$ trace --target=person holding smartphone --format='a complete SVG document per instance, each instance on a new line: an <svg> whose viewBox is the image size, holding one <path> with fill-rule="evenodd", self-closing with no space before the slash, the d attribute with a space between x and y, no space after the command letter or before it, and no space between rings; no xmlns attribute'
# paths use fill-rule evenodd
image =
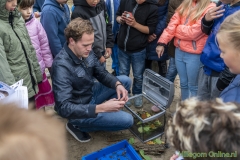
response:
<svg viewBox="0 0 240 160"><path fill-rule="evenodd" d="M154 33L158 22L158 10L157 1L153 0L121 0L120 5L116 14L117 18L116 17L117 22L121 24L119 31L117 43L118 45L119 72L119 75L124 75L129 76L130 70L130 65L132 65L133 76L134 78L132 92L134 95L141 94L142 92L143 73L145 68L146 48L148 41L148 36ZM134 103L135 107L142 107L142 97L136 97Z"/></svg>

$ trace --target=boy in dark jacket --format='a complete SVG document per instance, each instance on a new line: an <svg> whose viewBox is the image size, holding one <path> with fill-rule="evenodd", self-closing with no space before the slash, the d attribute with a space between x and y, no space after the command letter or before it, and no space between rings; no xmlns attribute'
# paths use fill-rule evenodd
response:
<svg viewBox="0 0 240 160"><path fill-rule="evenodd" d="M119 71L120 75L125 75L129 76L130 68L130 63L132 66L134 79L132 91L133 94L142 94L142 87L143 73L145 68L146 48L148 41L148 35L154 34L158 20L158 10L157 1L153 0L121 0L120 5L117 12L117 22L121 24L118 36L118 40L117 43L119 48L118 52L119 64ZM141 97L136 97L134 103L136 107L142 107L142 101Z"/></svg>
<svg viewBox="0 0 240 160"><path fill-rule="evenodd" d="M88 0L73 0L74 5L75 7L72 13L71 20L75 19L75 18L79 17L83 19L90 20L93 25L94 29L94 41L93 50L95 54L101 63L105 63L106 59L110 57L112 53L112 49L114 45L114 37L112 31L112 24L110 23L106 8L105 1L103 0L94 0L96 1Z"/></svg>
<svg viewBox="0 0 240 160"><path fill-rule="evenodd" d="M216 35L219 28L224 19L228 16L239 10L240 10L240 0L221 0L214 9L209 10L202 20L202 31L209 35L205 46L200 59L204 66L200 69L199 73L198 86L198 97L202 100L212 99L218 97L223 89L226 88L235 76L229 70L224 63L222 58L220 56L221 51L220 51L218 46L216 42Z"/></svg>

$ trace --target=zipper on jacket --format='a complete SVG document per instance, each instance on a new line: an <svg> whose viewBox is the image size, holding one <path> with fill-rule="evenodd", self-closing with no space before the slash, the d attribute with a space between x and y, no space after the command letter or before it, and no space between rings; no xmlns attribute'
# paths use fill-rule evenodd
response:
<svg viewBox="0 0 240 160"><path fill-rule="evenodd" d="M113 0L110 1L111 8L111 12L112 16L111 15L112 21L111 20L112 25L112 31L114 27L114 13L115 7L114 9L114 4Z"/></svg>
<svg viewBox="0 0 240 160"><path fill-rule="evenodd" d="M180 44L181 40L179 38L178 40L178 47L180 50Z"/></svg>
<svg viewBox="0 0 240 160"><path fill-rule="evenodd" d="M84 59L83 58L84 65L85 63L86 68L88 68L88 66Z"/></svg>
<svg viewBox="0 0 240 160"><path fill-rule="evenodd" d="M25 57L26 59L30 74L30 76L32 83L32 87L35 93L37 94L36 89L35 91L35 87L36 83L32 74L32 68L31 68L29 60L27 56L25 48L21 40L20 39L20 38L15 31L13 27L13 16L11 11L10 13L9 22L12 28L12 29L19 40L21 44L22 48L24 52Z"/></svg>
<svg viewBox="0 0 240 160"><path fill-rule="evenodd" d="M104 43L104 39L106 38L104 37L103 25L102 25L102 21L100 15L98 14L98 17L101 23L102 34L103 34L103 46L104 48L106 47ZM105 17L105 15L103 15ZM105 23L107 23L105 22ZM101 13L101 12L100 12ZM104 13L103 14L104 14ZM107 25L107 24L106 24ZM106 27L107 27L107 26ZM105 42L106 43L106 42Z"/></svg>
<svg viewBox="0 0 240 160"><path fill-rule="evenodd" d="M126 44L128 39L130 28L130 26L127 27L127 32L124 42L124 50L126 53ZM138 5L137 3L133 10L132 15L134 16L136 10L138 6Z"/></svg>
<svg viewBox="0 0 240 160"><path fill-rule="evenodd" d="M192 41L192 45L194 50L197 50L196 41Z"/></svg>
<svg viewBox="0 0 240 160"><path fill-rule="evenodd" d="M190 16L188 16L185 21L183 25L186 25L188 23L189 17ZM178 43L177 41L178 45L178 46L180 50L180 45L181 39L178 39Z"/></svg>

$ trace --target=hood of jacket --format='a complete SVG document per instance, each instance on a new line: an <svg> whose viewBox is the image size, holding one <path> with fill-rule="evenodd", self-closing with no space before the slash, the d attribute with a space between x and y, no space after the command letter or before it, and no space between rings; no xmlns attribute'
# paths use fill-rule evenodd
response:
<svg viewBox="0 0 240 160"><path fill-rule="evenodd" d="M73 0L73 4L76 6L82 6L90 8L98 8L99 5L102 5L103 2L105 4L104 0L100 0L98 4L94 7L90 6L87 2L86 0Z"/></svg>
<svg viewBox="0 0 240 160"><path fill-rule="evenodd" d="M9 16L9 12L10 13L5 7L7 0L1 0L0 3L0 9L1 7L0 12L0 19L4 21L8 21L6 22L10 21L8 20ZM17 17L21 17L21 13L17 10L17 6L14 11L12 11L14 17L17 16ZM20 2L20 0L18 0L18 5Z"/></svg>
<svg viewBox="0 0 240 160"><path fill-rule="evenodd" d="M74 5L76 6L80 6L91 7L87 2L86 0L73 0Z"/></svg>
<svg viewBox="0 0 240 160"><path fill-rule="evenodd" d="M153 4L157 5L158 4L158 0L146 0L146 1L141 4L141 5L147 3ZM137 3L136 0L131 1L136 4Z"/></svg>
<svg viewBox="0 0 240 160"><path fill-rule="evenodd" d="M64 9L60 6L60 4L55 0L45 0L44 4L43 4L42 8L45 6L50 5L54 6L62 10Z"/></svg>
<svg viewBox="0 0 240 160"><path fill-rule="evenodd" d="M145 3L158 4L158 0L147 0L143 3Z"/></svg>

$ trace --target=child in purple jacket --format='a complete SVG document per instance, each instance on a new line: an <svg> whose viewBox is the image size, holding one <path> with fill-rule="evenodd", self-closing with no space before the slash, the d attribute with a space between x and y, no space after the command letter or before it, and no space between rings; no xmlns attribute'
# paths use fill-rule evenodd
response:
<svg viewBox="0 0 240 160"><path fill-rule="evenodd" d="M26 27L30 36L32 44L34 47L36 51L37 57L43 76L43 80L42 82L38 84L39 90L38 94L35 95L35 100L37 110L38 109L48 106L53 106L54 104L54 98L51 86L46 76L45 72L45 68L46 68L50 69L52 65L53 59L50 49L46 33L40 22L33 15L33 8L34 0L22 0L19 6L19 11L21 12L22 16L25 21Z"/></svg>

